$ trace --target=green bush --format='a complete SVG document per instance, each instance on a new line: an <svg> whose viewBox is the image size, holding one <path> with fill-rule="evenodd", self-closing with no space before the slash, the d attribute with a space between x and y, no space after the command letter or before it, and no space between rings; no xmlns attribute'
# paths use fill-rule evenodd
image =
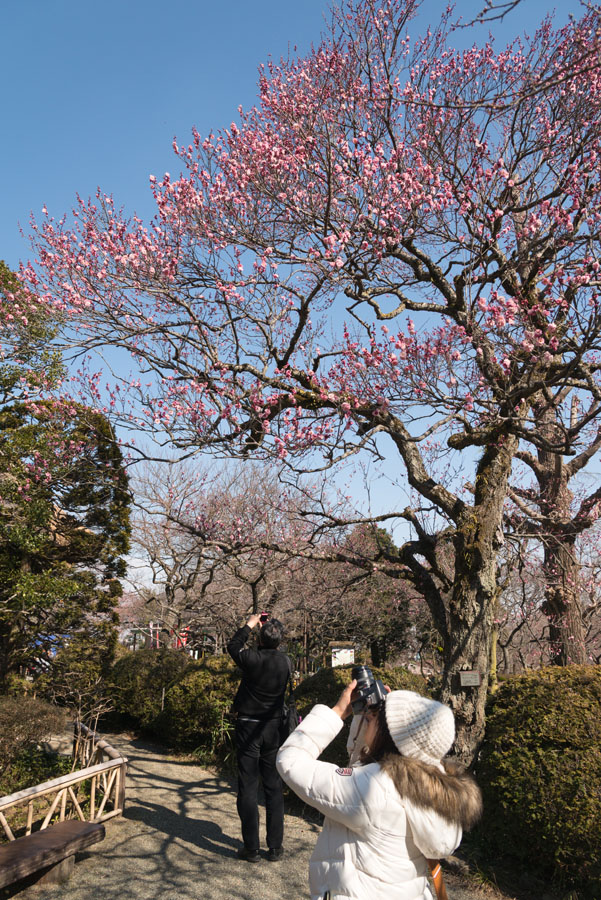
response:
<svg viewBox="0 0 601 900"><path fill-rule="evenodd" d="M331 707L335 704L343 689L351 680L351 667L340 666L332 668L322 668L314 675L303 680L296 690L297 706L301 716L305 716L315 704L320 703ZM429 695L425 679L401 667L381 669L371 667L374 677L380 679L393 690L411 690L424 695ZM346 743L348 729L346 726L324 752L321 758L327 761L344 764L348 758Z"/></svg>
<svg viewBox="0 0 601 900"><path fill-rule="evenodd" d="M0 778L0 796L8 795L69 773L71 769L71 757L61 756L54 752L35 746L29 746L18 754L6 769Z"/></svg>
<svg viewBox="0 0 601 900"><path fill-rule="evenodd" d="M111 690L116 712L130 725L176 749L195 752L204 763L222 762L230 756L232 747L233 720L230 712L241 674L229 656L208 657L197 663L181 651L163 650L143 650L129 653L117 661L113 669Z"/></svg>
<svg viewBox="0 0 601 900"><path fill-rule="evenodd" d="M190 657L179 651L166 649L156 650L148 650L131 652L117 660L111 672L109 690L116 713L123 717L124 721L144 731L154 731L154 725L163 707L163 690L166 696L168 690L184 673L192 664Z"/></svg>
<svg viewBox="0 0 601 900"><path fill-rule="evenodd" d="M231 710L241 673L228 655L209 657L200 662L193 662L179 651L149 651L130 653L115 664L112 677L114 700L117 711L128 715L130 721L168 746L193 753L205 764L229 763L233 758L233 741L234 721ZM316 702L333 705L350 678L350 667L340 667L333 669L325 668L301 683L296 692L300 714L305 715ZM428 693L424 679L401 668L389 669L373 669L375 676L381 678L393 689L411 689L423 694ZM344 731L323 756L339 763L346 759Z"/></svg>
<svg viewBox="0 0 601 900"><path fill-rule="evenodd" d="M65 712L57 707L42 700L23 696L17 697L1 696L0 701L0 776L11 767L17 758L53 735L62 731L65 726Z"/></svg>
<svg viewBox="0 0 601 900"><path fill-rule="evenodd" d="M232 750L233 722L230 712L235 694L240 680L240 673L231 659L225 656L215 656L195 664L166 692L164 710L157 720L154 729L156 735L167 744L179 749L193 751L205 763L222 762L229 758Z"/></svg>
<svg viewBox="0 0 601 900"><path fill-rule="evenodd" d="M13 673L8 673L5 679L3 687L6 696L17 697L32 696L35 692L34 682L28 680L23 676Z"/></svg>
<svg viewBox="0 0 601 900"><path fill-rule="evenodd" d="M601 898L601 857L599 853L599 835L601 831L601 668L597 666L572 666L565 668L555 667L533 671L507 681L500 686L489 705L485 740L478 763L476 775L483 790L485 815L476 835L486 859L502 858L515 868L528 872L544 881L553 880L565 887L584 889L584 897Z"/></svg>

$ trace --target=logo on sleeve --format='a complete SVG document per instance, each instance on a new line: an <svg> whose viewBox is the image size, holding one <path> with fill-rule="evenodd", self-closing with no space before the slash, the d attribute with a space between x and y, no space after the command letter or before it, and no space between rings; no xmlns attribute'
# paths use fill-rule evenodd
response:
<svg viewBox="0 0 601 900"><path fill-rule="evenodd" d="M336 770L336 774L343 776L350 776L354 773L352 768L337 768Z"/></svg>

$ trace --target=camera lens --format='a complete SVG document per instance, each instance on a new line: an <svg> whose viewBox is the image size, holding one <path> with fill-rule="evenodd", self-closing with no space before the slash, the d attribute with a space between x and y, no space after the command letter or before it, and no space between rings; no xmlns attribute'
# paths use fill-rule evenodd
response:
<svg viewBox="0 0 601 900"><path fill-rule="evenodd" d="M362 683L369 683L372 677L369 667L363 665L353 666L351 673L351 677L357 681L358 685Z"/></svg>

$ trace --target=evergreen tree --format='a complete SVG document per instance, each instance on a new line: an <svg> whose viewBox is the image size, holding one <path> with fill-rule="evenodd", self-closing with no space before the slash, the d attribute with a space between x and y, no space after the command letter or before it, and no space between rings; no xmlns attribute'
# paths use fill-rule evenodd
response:
<svg viewBox="0 0 601 900"><path fill-rule="evenodd" d="M0 367L0 689L9 674L34 663L44 666L72 634L89 631L107 650L116 619L115 604L122 591L118 579L126 573L123 556L129 548L129 500L127 476L112 427L104 416L74 403L42 398L49 388L57 388L62 373L60 357L52 350L53 323L35 307L34 299L26 296L14 275L2 264L0 268L0 296L3 312L0 324L3 361ZM16 317L6 311L17 307L21 314Z"/></svg>

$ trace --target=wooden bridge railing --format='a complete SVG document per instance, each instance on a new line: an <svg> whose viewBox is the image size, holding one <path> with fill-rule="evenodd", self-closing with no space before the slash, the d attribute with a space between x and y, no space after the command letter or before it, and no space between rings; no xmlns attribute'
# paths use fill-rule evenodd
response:
<svg viewBox="0 0 601 900"><path fill-rule="evenodd" d="M77 818L82 821L101 822L122 814L125 800L127 758L122 756L104 740L98 740L95 734L84 726L79 726L75 733L74 745L78 742L79 756L85 760L85 767L60 777L0 798L0 824L7 839L11 841L16 838L6 816L7 812L26 808L27 812L19 827L25 826L24 834L31 834L35 824L41 830L46 829L53 820L62 821L68 818ZM82 808L86 803L77 788L90 780L89 807L85 814Z"/></svg>

